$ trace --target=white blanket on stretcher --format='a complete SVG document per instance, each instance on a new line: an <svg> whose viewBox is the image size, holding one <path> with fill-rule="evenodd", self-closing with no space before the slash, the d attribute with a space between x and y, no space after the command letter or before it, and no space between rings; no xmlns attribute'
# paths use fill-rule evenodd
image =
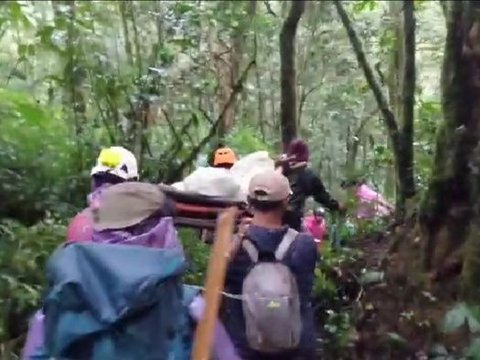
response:
<svg viewBox="0 0 480 360"><path fill-rule="evenodd" d="M274 169L274 162L269 156L267 151L259 151L248 155L237 161L230 170L220 168L204 167L199 168L185 178L182 182L178 182L172 185L179 190L198 193L203 195L230 198L241 201L246 201L248 192L248 188L251 178L258 173L270 169Z"/></svg>

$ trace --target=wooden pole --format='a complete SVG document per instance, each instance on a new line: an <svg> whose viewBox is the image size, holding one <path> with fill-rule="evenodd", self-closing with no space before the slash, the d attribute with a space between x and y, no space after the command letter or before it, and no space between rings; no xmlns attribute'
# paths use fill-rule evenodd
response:
<svg viewBox="0 0 480 360"><path fill-rule="evenodd" d="M237 211L237 207L230 207L220 214L217 225L215 239L209 261L207 273L204 297L205 299L205 308L203 316L198 324L195 335L193 351L193 360L210 360L211 349L215 327L221 302L221 291L223 290L226 271Z"/></svg>

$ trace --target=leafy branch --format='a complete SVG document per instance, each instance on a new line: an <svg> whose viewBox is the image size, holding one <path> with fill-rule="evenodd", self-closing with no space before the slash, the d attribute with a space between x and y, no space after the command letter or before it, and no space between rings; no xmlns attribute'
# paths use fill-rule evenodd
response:
<svg viewBox="0 0 480 360"><path fill-rule="evenodd" d="M202 150L215 135L216 135L218 126L220 125L228 109L234 102L243 89L243 85L245 82L251 69L255 66L255 60L251 60L237 81L232 88L232 91L227 101L224 105L221 112L211 127L207 135L195 146L187 157L181 162L179 166L172 170L165 179L168 184L175 181L181 177L185 170L195 159ZM161 175L159 174L159 180Z"/></svg>

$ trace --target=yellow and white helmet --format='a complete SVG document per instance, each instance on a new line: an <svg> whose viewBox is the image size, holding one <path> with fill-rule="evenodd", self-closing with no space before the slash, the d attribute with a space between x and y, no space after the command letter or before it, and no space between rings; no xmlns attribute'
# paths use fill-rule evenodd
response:
<svg viewBox="0 0 480 360"><path fill-rule="evenodd" d="M137 161L133 153L126 149L120 146L114 146L102 150L98 156L96 165L91 169L91 176L104 173L114 175L125 180L133 180L139 178Z"/></svg>

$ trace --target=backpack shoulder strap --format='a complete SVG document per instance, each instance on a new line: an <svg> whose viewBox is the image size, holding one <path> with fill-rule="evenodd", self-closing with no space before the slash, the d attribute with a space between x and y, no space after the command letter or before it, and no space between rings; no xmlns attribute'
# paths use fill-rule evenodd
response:
<svg viewBox="0 0 480 360"><path fill-rule="evenodd" d="M283 259L287 252L299 233L293 229L289 228L285 234L282 240L278 246L276 251L275 252L275 258L279 261L283 260Z"/></svg>
<svg viewBox="0 0 480 360"><path fill-rule="evenodd" d="M258 251L254 245L248 238L244 238L244 239L242 242L242 248L246 251L250 258L253 263L257 263L258 261L259 255Z"/></svg>

